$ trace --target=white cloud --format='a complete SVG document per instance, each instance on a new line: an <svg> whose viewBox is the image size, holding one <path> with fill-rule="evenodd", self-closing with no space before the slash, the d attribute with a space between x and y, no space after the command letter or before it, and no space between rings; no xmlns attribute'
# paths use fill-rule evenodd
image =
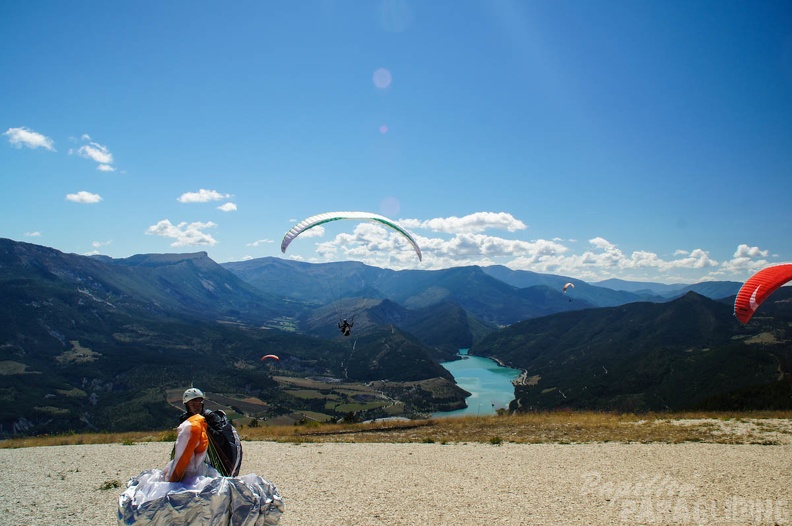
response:
<svg viewBox="0 0 792 526"><path fill-rule="evenodd" d="M183 203L202 203L230 198L230 194L222 194L214 190L201 189L197 192L188 192L181 195L177 200Z"/></svg>
<svg viewBox="0 0 792 526"><path fill-rule="evenodd" d="M169 220L165 219L149 227L146 232L147 235L154 235L176 239L170 246L172 247L195 246L200 245L213 246L218 242L211 236L202 230L218 226L212 222L203 223L199 222L188 223L184 222L174 226Z"/></svg>
<svg viewBox="0 0 792 526"><path fill-rule="evenodd" d="M245 244L247 245L245 246L252 247L256 247L260 246L264 244L270 244L274 242L273 240L269 239L260 239L262 240L257 240L253 242Z"/></svg>
<svg viewBox="0 0 792 526"><path fill-rule="evenodd" d="M106 246L112 243L112 240L108 240L110 241L103 241L105 242L97 241L92 242L92 246L95 248L99 248L103 246Z"/></svg>
<svg viewBox="0 0 792 526"><path fill-rule="evenodd" d="M81 191L76 193L66 195L66 199L73 202L88 204L99 203L102 199L100 195L91 193L86 191Z"/></svg>
<svg viewBox="0 0 792 526"><path fill-rule="evenodd" d="M331 240L317 244L317 253L324 259L331 259L340 254L352 259L366 262L389 260L393 261L410 259L417 261L415 253L404 237L393 230L382 225L369 222L365 222L357 225L351 233L341 233ZM299 237L318 237L324 234L324 229L320 227L315 227L303 232ZM317 234L312 232L321 229Z"/></svg>
<svg viewBox="0 0 792 526"><path fill-rule="evenodd" d="M464 260L472 256L501 257L523 257L533 260L551 255L559 255L569 250L563 245L554 241L542 240L528 241L516 240L478 234L459 234L448 240L419 238L418 243L424 251L451 260Z"/></svg>
<svg viewBox="0 0 792 526"><path fill-rule="evenodd" d="M709 253L701 249L695 249L690 252L688 256L680 259L674 260L671 263L674 268L686 268L703 269L709 267L716 267L719 265L718 261L711 259Z"/></svg>
<svg viewBox="0 0 792 526"><path fill-rule="evenodd" d="M325 228L321 226L316 226L302 232L299 236L300 238L323 237L325 233Z"/></svg>
<svg viewBox="0 0 792 526"><path fill-rule="evenodd" d="M602 237L595 237L588 241L592 248L580 254L572 254L544 261L545 265L539 268L531 268L530 270L545 272L560 272L584 279L605 279L611 277L618 277L624 279L647 279L651 276L661 276L679 270L717 268L718 262L712 259L706 251L698 249L689 252L677 251L675 255L684 257L673 259L665 259L653 252L638 249L627 255L614 244Z"/></svg>
<svg viewBox="0 0 792 526"><path fill-rule="evenodd" d="M75 154L79 156L93 161L98 163L97 170L105 172L114 172L117 170L113 165L114 161L113 156L108 147L93 141L88 134L83 134L80 138L81 141L86 141L89 143L81 146L75 150L69 149L69 155ZM75 141L72 137L70 140Z"/></svg>
<svg viewBox="0 0 792 526"><path fill-rule="evenodd" d="M714 276L745 275L750 274L772 264L766 259L769 254L769 250L763 250L758 247L752 247L746 244L742 244L738 246L731 259L723 263L718 271L714 273Z"/></svg>
<svg viewBox="0 0 792 526"><path fill-rule="evenodd" d="M413 219L400 220L399 224L407 228L418 229L424 229L444 233L477 233L492 229L498 229L513 232L528 228L525 224L508 213L478 212L460 218L453 216L445 218L437 218L424 221Z"/></svg>
<svg viewBox="0 0 792 526"><path fill-rule="evenodd" d="M81 146L76 152L79 156L92 160L103 165L109 165L113 163L113 157L108 148L97 143L91 142L90 144Z"/></svg>
<svg viewBox="0 0 792 526"><path fill-rule="evenodd" d="M589 240L589 243L595 247L595 248L600 249L606 251L612 251L617 250L615 245L614 245L605 239L601 237L597 237Z"/></svg>
<svg viewBox="0 0 792 526"><path fill-rule="evenodd" d="M18 128L10 128L2 134L8 137L10 144L18 149L24 146L31 149L42 148L47 150L54 151L54 141L48 137L24 127Z"/></svg>
<svg viewBox="0 0 792 526"><path fill-rule="evenodd" d="M573 276L580 279L599 280L611 277L640 280L678 280L688 272L717 269L719 264L704 250L678 251L673 258L664 258L653 252L638 249L626 255L617 245L602 237L595 237L589 240L589 248L583 252L575 252L566 244L556 239L518 240L479 234L457 234L448 239L415 236L425 256L421 268L445 268L464 265L479 265L502 264L513 269ZM348 238L335 240L336 243L352 241ZM323 246L326 255L330 252L328 246Z"/></svg>
<svg viewBox="0 0 792 526"><path fill-rule="evenodd" d="M461 233L446 238L414 236L423 253L423 262L418 262L412 249L404 238L390 229L373 223L361 223L350 233L340 234L327 241L316 244L315 257L309 261L353 260L380 267L438 269L472 265L484 266L498 264L514 269L569 276L588 281L598 281L610 278L618 278L627 280L678 283L734 278L736 274L750 268L757 269L767 265L763 257L769 253L754 247L740 246L732 261L722 263L711 257L708 251L700 248L676 251L669 258L647 250L637 250L626 253L615 244L603 237L591 237L584 252L574 251L568 244L555 239L520 240L474 233ZM291 253L290 258L300 257Z"/></svg>
<svg viewBox="0 0 792 526"><path fill-rule="evenodd" d="M215 208L219 210L226 212L236 211L237 209L237 205L231 202L228 202L224 204Z"/></svg>
<svg viewBox="0 0 792 526"><path fill-rule="evenodd" d="M408 242L393 230L377 223L364 222L357 225L354 229L312 246L305 244L297 251L295 245L288 257L294 259L303 257L297 252L309 250L315 255L304 258L309 261L355 260L374 266L397 269L406 268L439 269L471 265L503 265L513 269L569 276L588 281L598 281L610 278L668 283L689 283L718 279L741 279L745 273L767 266L770 251L747 245L740 245L730 261L718 261L705 248L678 249L666 255L642 248L626 251L603 236L593 236L584 247L577 244L577 240L557 237L550 239L514 239L519 236L501 236L485 234L481 230L496 228L512 232L527 228L523 222L508 214L480 212L460 218L441 218L426 220L409 219L398 221L404 227L434 231L430 236L413 235L422 251L423 261L419 263ZM318 237L326 234L320 226L303 232L300 237Z"/></svg>
<svg viewBox="0 0 792 526"><path fill-rule="evenodd" d="M740 244L734 254L734 258L752 258L761 257L763 258L768 256L769 252L768 250L762 250L757 247L750 247L745 244Z"/></svg>
<svg viewBox="0 0 792 526"><path fill-rule="evenodd" d="M32 232L26 232L24 235L27 237L40 237L43 235L38 231L34 231Z"/></svg>

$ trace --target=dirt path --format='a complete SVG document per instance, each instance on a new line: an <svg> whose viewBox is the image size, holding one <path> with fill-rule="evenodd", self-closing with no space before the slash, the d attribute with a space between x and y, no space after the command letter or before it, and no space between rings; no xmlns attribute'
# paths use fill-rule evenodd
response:
<svg viewBox="0 0 792 526"><path fill-rule="evenodd" d="M287 505L281 525L501 525L587 524L591 525L636 524L791 524L789 489L792 485L792 445L658 444L502 444L284 444L268 442L244 442L243 473L254 472L276 483ZM116 525L117 497L128 479L146 469L164 466L171 446L168 442L130 445L82 445L0 450L0 505L6 525Z"/></svg>

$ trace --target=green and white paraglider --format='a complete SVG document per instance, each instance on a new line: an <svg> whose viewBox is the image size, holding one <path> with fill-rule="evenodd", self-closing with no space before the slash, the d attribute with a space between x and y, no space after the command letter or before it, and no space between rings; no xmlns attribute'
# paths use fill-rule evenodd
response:
<svg viewBox="0 0 792 526"><path fill-rule="evenodd" d="M284 237L281 244L281 250L284 254L291 242L302 233L314 227L330 222L338 220L352 220L377 222L386 226L396 231L408 241L416 253L420 261L422 257L421 249L410 233L394 221L386 217L376 214L365 212L330 212L316 215L307 218L301 221L288 231Z"/></svg>
<svg viewBox="0 0 792 526"><path fill-rule="evenodd" d="M330 212L318 214L307 218L299 222L284 235L281 245L281 251L285 254L292 241L308 230L323 224L335 221L343 220L368 221L378 223L393 230L410 244L421 262L422 254L421 249L411 234L396 222L384 216L372 213L359 211L344 211L342 212ZM353 299L335 289L341 280L340 272L338 280L330 280L327 286L331 293L338 318L338 326L343 336L350 336L356 312L361 304L359 297L357 307L350 308L343 306L344 300ZM354 352L354 342L352 348Z"/></svg>

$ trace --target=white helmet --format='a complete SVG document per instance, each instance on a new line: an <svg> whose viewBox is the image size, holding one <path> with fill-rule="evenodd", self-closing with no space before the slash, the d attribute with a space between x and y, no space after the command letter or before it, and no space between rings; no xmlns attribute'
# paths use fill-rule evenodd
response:
<svg viewBox="0 0 792 526"><path fill-rule="evenodd" d="M183 403L185 404L191 400L198 398L205 398L203 392L196 388L189 388L184 392L183 397Z"/></svg>

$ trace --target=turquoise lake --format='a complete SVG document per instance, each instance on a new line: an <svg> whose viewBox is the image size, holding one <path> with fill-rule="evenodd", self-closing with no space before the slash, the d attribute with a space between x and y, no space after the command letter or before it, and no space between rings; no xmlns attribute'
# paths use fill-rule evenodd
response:
<svg viewBox="0 0 792 526"><path fill-rule="evenodd" d="M521 374L520 370L500 366L497 362L487 358L468 356L466 349L459 352L463 359L441 363L443 367L452 373L458 386L472 394L466 400L468 407L460 410L434 413L434 417L445 417L495 414L497 409L507 408L509 403L514 399L514 387L511 382Z"/></svg>

